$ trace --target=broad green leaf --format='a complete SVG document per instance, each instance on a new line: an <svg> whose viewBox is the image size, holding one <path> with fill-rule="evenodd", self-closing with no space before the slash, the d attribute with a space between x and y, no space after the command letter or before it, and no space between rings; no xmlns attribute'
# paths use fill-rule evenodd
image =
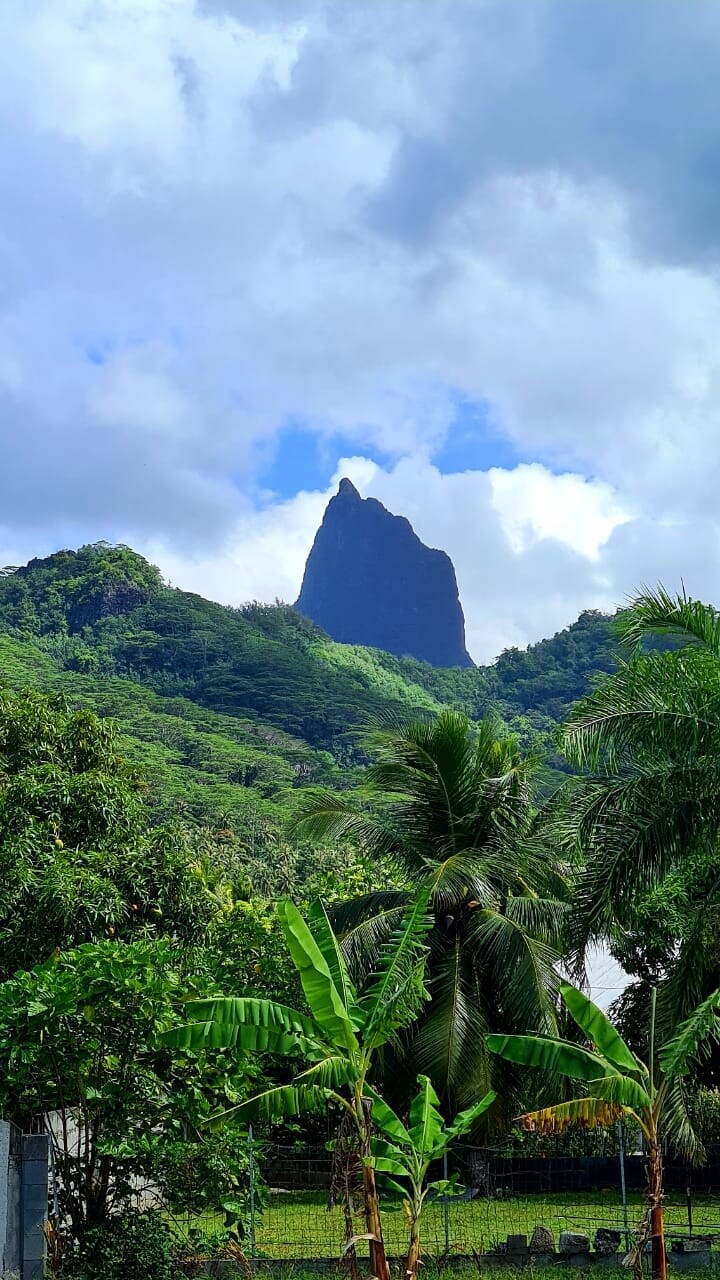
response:
<svg viewBox="0 0 720 1280"><path fill-rule="evenodd" d="M364 1088L364 1094L372 1099L373 1103L372 1110L372 1119L379 1129L390 1138L398 1142L411 1145L412 1140L406 1127L397 1115L377 1092L365 1083Z"/></svg>
<svg viewBox="0 0 720 1280"><path fill-rule="evenodd" d="M292 1033L287 1033L273 1028L239 1023L229 1024L218 1022L203 1022L184 1025L164 1034L163 1041L166 1045L188 1050L231 1049L237 1048L255 1052L268 1052L281 1055L301 1054L307 1057L316 1052L316 1044Z"/></svg>
<svg viewBox="0 0 720 1280"><path fill-rule="evenodd" d="M292 1084L272 1088L230 1109L212 1120L210 1127L214 1129L221 1128L229 1117L247 1123L258 1121L269 1123L280 1120L323 1110L333 1095L331 1090L318 1087L302 1086Z"/></svg>
<svg viewBox="0 0 720 1280"><path fill-rule="evenodd" d="M631 1108L594 1097L583 1097L524 1114L519 1119L523 1126L533 1131L544 1134L558 1134L575 1125L585 1128L608 1127L625 1117L637 1118Z"/></svg>
<svg viewBox="0 0 720 1280"><path fill-rule="evenodd" d="M422 1075L418 1077L419 1091L411 1103L409 1117L409 1130L413 1145L422 1156L429 1156L438 1144L443 1134L443 1119L438 1109L439 1099L428 1077Z"/></svg>
<svg viewBox="0 0 720 1280"><path fill-rule="evenodd" d="M604 1013L584 994L568 983L561 983L559 991L573 1019L593 1043L600 1055L622 1071L637 1072L640 1068L632 1053Z"/></svg>
<svg viewBox="0 0 720 1280"><path fill-rule="evenodd" d="M278 905L278 916L294 963L298 971L306 998L315 1019L330 1037L334 1045L341 1046L352 1053L357 1052L358 1046L350 1016L343 1004L342 998L333 980L327 962L299 910L287 899Z"/></svg>
<svg viewBox="0 0 720 1280"><path fill-rule="evenodd" d="M693 1063L705 1056L711 1044L720 1041L720 990L716 990L700 1004L690 1016L682 1023L675 1037L661 1048L658 1057L661 1068L667 1077L686 1075Z"/></svg>
<svg viewBox="0 0 720 1280"><path fill-rule="evenodd" d="M522 1065L538 1067L549 1072L556 1072L573 1079L591 1081L614 1073L611 1067L595 1055L569 1042L548 1037L521 1035L489 1035L485 1041L489 1050L506 1059Z"/></svg>
<svg viewBox="0 0 720 1280"><path fill-rule="evenodd" d="M373 1167L385 1173L392 1173L396 1176L411 1177L411 1171L407 1154L400 1148L380 1138L372 1138L371 1143L371 1155Z"/></svg>
<svg viewBox="0 0 720 1280"><path fill-rule="evenodd" d="M446 1134L447 1143L464 1136L471 1131L478 1119L488 1110L495 1100L497 1095L494 1091L488 1091L481 1100L457 1114L452 1123L447 1127Z"/></svg>
<svg viewBox="0 0 720 1280"><path fill-rule="evenodd" d="M357 1081L359 1073L356 1067L344 1056L334 1055L325 1058L306 1069L295 1077L294 1084L307 1086L312 1085L336 1091Z"/></svg>
<svg viewBox="0 0 720 1280"><path fill-rule="evenodd" d="M359 1029L361 1022L360 1010L357 1005L357 993L350 976L342 949L329 920L322 901L318 898L310 906L307 923L328 967L331 977L352 1022L355 1029Z"/></svg>
<svg viewBox="0 0 720 1280"><path fill-rule="evenodd" d="M651 1107L651 1099L646 1090L637 1082L630 1077L615 1074L593 1082L592 1091L595 1096L606 1101L630 1107L636 1110L642 1111Z"/></svg>
<svg viewBox="0 0 720 1280"><path fill-rule="evenodd" d="M457 1176L455 1173L451 1178L437 1180L427 1184L427 1190L434 1192L436 1196L445 1199L452 1199L461 1196L466 1188L457 1180Z"/></svg>
<svg viewBox="0 0 720 1280"><path fill-rule="evenodd" d="M385 1174L382 1175L382 1183L383 1189L389 1189L394 1191L402 1197L404 1201L408 1202L408 1189L397 1182L391 1177Z"/></svg>
<svg viewBox="0 0 720 1280"><path fill-rule="evenodd" d="M372 1165L378 1172L387 1173L395 1177L404 1176L409 1176L405 1166L398 1160L386 1157L377 1157L372 1156Z"/></svg>
<svg viewBox="0 0 720 1280"><path fill-rule="evenodd" d="M198 1020L165 1032L160 1038L165 1045L187 1049L232 1048L238 1047L250 1051L267 1051L280 1054L301 1053L305 1056L317 1056L317 1042L324 1039L321 1028L310 1019L284 1006L268 1000L244 998L230 998L187 1002L184 1008Z"/></svg>

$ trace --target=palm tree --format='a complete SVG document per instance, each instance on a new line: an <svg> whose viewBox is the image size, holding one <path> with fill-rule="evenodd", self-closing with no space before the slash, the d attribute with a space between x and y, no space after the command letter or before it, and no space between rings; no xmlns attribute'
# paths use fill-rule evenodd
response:
<svg viewBox="0 0 720 1280"><path fill-rule="evenodd" d="M270 1121L336 1106L348 1118L362 1159L366 1219L372 1274L379 1280L389 1280L371 1152L373 1106L381 1101L369 1082L380 1050L415 1013L426 994L423 981L426 950L425 940L430 924L427 914L427 893L422 893L407 907L396 931L387 939L376 960L374 976L363 993L357 990L350 977L341 949L321 903L314 903L306 920L289 900L278 905L279 920L310 1011L310 1017L272 1000L246 997L190 1001L187 1006L193 1021L162 1035L164 1044L195 1050L208 1047L262 1051L302 1058L311 1064L296 1075L290 1084L275 1086L233 1108L217 1121L231 1114L237 1119Z"/></svg>
<svg viewBox="0 0 720 1280"><path fill-rule="evenodd" d="M565 753L579 775L567 785L556 826L561 843L581 849L585 865L578 882L576 901L579 946L632 929L642 898L671 873L683 876L690 871L703 890L685 940L672 959L673 976L662 994L663 1017L675 1018L694 1006L718 981L702 942L709 910L720 906L720 861L718 857L720 825L720 616L716 610L681 594L673 598L661 588L638 596L618 621L619 638L631 647L631 656L572 711L561 736ZM676 950L675 940L669 940L671 954Z"/></svg>
<svg viewBox="0 0 720 1280"><path fill-rule="evenodd" d="M552 861L533 838L532 761L522 758L516 739L491 720L472 725L464 715L448 710L431 719L418 719L377 730L370 740L376 756L366 772L366 795L372 807L356 807L335 791L308 793L294 822L295 832L314 839L351 838L390 864L398 887L366 895L334 909L332 918L354 973L362 972L377 946L419 886L429 887L433 918L426 978L431 997L403 1042L403 1056L411 1071L428 1075L449 1110L468 1105L490 1088L492 1069L484 1044L488 1030L555 1029L556 958L565 918L565 884Z"/></svg>
<svg viewBox="0 0 720 1280"><path fill-rule="evenodd" d="M587 1094L521 1116L526 1126L545 1133L559 1133L575 1124L590 1127L606 1126L625 1118L638 1125L647 1143L647 1221L639 1233L636 1262L648 1235L652 1242L652 1269L654 1280L666 1280L666 1264L663 1217L662 1137L671 1136L691 1158L699 1149L684 1106L683 1079L720 1039L720 991L713 992L655 1052L655 1000L652 992L650 1019L649 1053L647 1063L634 1055L605 1014L582 993L566 983L559 989L570 1015L592 1045L592 1051L570 1041L534 1035L488 1036L488 1048L510 1062L530 1066L586 1083Z"/></svg>

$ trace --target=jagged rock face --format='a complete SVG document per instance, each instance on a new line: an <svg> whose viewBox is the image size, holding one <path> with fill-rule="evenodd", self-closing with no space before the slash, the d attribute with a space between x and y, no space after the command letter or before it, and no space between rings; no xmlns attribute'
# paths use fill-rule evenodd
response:
<svg viewBox="0 0 720 1280"><path fill-rule="evenodd" d="M412 656L439 667L473 665L465 647L464 621L453 565L446 553L424 546L406 519L392 514L376 499L363 499L350 481L345 478L328 506L307 561L297 609L338 641L375 647L400 656Z"/></svg>

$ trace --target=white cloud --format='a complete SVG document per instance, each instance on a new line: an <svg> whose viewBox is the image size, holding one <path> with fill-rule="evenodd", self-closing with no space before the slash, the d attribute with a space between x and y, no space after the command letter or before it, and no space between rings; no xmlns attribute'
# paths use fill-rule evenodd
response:
<svg viewBox="0 0 720 1280"><path fill-rule="evenodd" d="M0 180L0 542L30 555L66 541L118 537L155 553L172 578L224 600L293 595L326 495L312 492L274 503L257 468L284 424L296 421L355 452L359 486L411 518L422 538L446 548L456 562L473 652L483 657L569 622L582 607L619 600L642 580L687 578L717 599L717 492L720 479L720 288L710 256L717 246L716 188L707 169L716 80L698 71L718 54L720 23L699 6L679 35L672 5L627 6L609 22L604 0L583 5L583 20L558 2L512 7L498 0L378 1L374 6L217 0L7 0L0 60L0 125L7 148ZM497 436L512 442L524 463L441 477L431 464L465 401L483 402ZM673 130L664 129L669 100L661 76L674 76ZM364 458L369 450L389 459L382 469Z"/></svg>
<svg viewBox="0 0 720 1280"><path fill-rule="evenodd" d="M492 502L513 551L522 552L542 538L553 538L594 561L614 529L631 518L610 486L572 473L554 474L539 464L521 464L512 470L492 468L489 473L492 489Z"/></svg>

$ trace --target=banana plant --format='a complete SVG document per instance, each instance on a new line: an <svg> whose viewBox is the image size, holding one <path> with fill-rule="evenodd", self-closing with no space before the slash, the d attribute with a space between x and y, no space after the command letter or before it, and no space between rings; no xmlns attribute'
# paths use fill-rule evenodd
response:
<svg viewBox="0 0 720 1280"><path fill-rule="evenodd" d="M422 892L406 911L397 929L379 950L376 971L363 992L352 983L339 941L319 900L312 905L306 920L289 900L278 904L278 918L310 1011L309 1016L275 1001L241 996L188 1002L193 1019L163 1036L164 1043L194 1050L207 1047L262 1051L304 1059L307 1064L288 1084L270 1088L224 1113L218 1124L232 1113L237 1120L270 1122L335 1105L351 1117L363 1159L364 1205L372 1274L379 1280L389 1280L371 1149L373 1126L372 1111L378 1097L369 1082L378 1051L415 1017L426 996L423 977L427 948L426 939L432 923L427 912L429 892Z"/></svg>
<svg viewBox="0 0 720 1280"><path fill-rule="evenodd" d="M410 1280L416 1278L420 1257L420 1232L422 1211L429 1192L449 1196L461 1193L456 1178L428 1181L429 1167L446 1154L452 1142L466 1135L495 1099L495 1092L488 1092L480 1101L459 1113L450 1125L446 1125L439 1110L439 1099L428 1077L421 1074L418 1078L419 1092L411 1103L407 1127L382 1098L376 1096L371 1116L382 1135L371 1139L371 1160L376 1171L386 1176L387 1183L402 1195L410 1232L409 1245L405 1265L405 1276Z"/></svg>
<svg viewBox="0 0 720 1280"><path fill-rule="evenodd" d="M588 1091L580 1097L524 1114L520 1119L525 1126L544 1133L559 1133L574 1125L593 1127L607 1126L624 1119L639 1126L647 1147L647 1203L646 1230L638 1232L641 1244L649 1233L652 1243L652 1273L655 1280L666 1280L666 1254L664 1241L662 1143L669 1136L692 1158L698 1155L698 1145L685 1109L683 1081L695 1063L702 1060L713 1042L720 1042L720 989L703 1001L656 1052L655 1039L655 990L651 994L650 1029L648 1063L643 1062L632 1052L607 1017L590 999L569 984L562 983L559 991L568 1011L593 1048L589 1049L568 1041L537 1035L489 1035L486 1042L489 1050L512 1062L559 1074L585 1084Z"/></svg>

